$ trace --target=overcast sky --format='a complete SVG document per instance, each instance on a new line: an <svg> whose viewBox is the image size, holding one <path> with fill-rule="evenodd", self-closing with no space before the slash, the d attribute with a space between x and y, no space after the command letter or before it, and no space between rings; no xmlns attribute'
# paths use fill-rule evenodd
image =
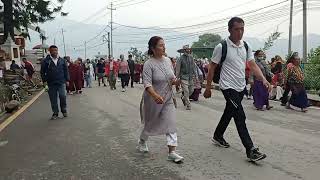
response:
<svg viewBox="0 0 320 180"><path fill-rule="evenodd" d="M190 0L152 0L132 6L119 8L114 12L114 21L122 24L146 27L150 26L173 27L191 25L236 15L255 9L283 1L284 0L198 0L194 1ZM89 4L87 0L66 0L64 7L64 11L69 12L68 19L79 21L81 21L108 5L111 1L97 0L90 0ZM286 16L282 18L273 20L267 23L250 26L246 28L246 36L252 37L261 36L264 38L268 36L271 29L275 30L278 25L283 22L279 27L279 31L287 33L288 23ZM308 32L320 34L320 25L316 18L320 16L320 9L313 10L308 13L309 22L308 23ZM85 22L88 23L105 24L109 22L110 18L110 11L106 10L93 18ZM296 35L302 33L302 13L298 13L294 18L294 26L293 33ZM128 2L128 0L114 0L114 4L118 4L122 2ZM318 8L320 5L320 0L308 0L318 4ZM130 0L133 2L140 2L144 0ZM197 31L195 28L191 33Z"/></svg>
<svg viewBox="0 0 320 180"><path fill-rule="evenodd" d="M187 0L114 0L115 7L118 9L114 11L114 22L126 25L144 27L156 26L165 28L186 26L218 20L225 18L226 19L217 23L190 28L172 29L169 33L161 32L161 36L165 37L167 49L173 48L172 53L184 43L192 43L198 35L207 32L220 34L223 38L227 36L227 22L230 17L245 13L254 10L285 1L286 0ZM53 43L54 37L58 44L62 45L61 28L65 29L67 51L81 44L101 32L103 25L95 29L92 25L85 28L91 27L91 30L82 36L70 39L70 33L81 27L79 22L89 24L107 25L110 21L110 10L105 9L110 5L111 0L67 0L64 4L63 11L69 13L67 17L57 17L57 21L48 22L50 29L45 29L49 38L48 43ZM289 1L282 4L259 11L260 15L255 14L250 17L243 16L246 22L245 37L253 37L263 41L273 32L277 30L282 33L280 38L288 38ZM122 29L120 35L116 28L114 40L119 42L119 35L130 43L131 44L115 44L115 54L119 54L119 52L125 52L131 47L137 47L144 51L146 42L148 38L139 36L134 34L142 34L148 32L147 34L157 35L157 31L136 30L130 33L130 29ZM319 8L308 11L308 33L320 34L320 26L318 18L320 17L320 0L308 0L313 7L317 6ZM302 34L302 13L295 10L294 14L293 29L293 35L298 35ZM195 36L185 38L181 36L177 44L174 40L169 43L168 38L177 38L172 30L195 34ZM61 18L75 21L74 23L64 24L59 23ZM101 43L101 37L97 37L89 46ZM94 54L101 49L89 49L89 53ZM294 0L295 4L301 8L302 4L299 0ZM143 2L138 4L126 7L118 7L124 5L132 4L137 2ZM32 45L40 43L36 37L32 43ZM277 12L270 12L270 10L281 7ZM279 13L283 15L275 17L274 13ZM265 23L259 23L260 21Z"/></svg>

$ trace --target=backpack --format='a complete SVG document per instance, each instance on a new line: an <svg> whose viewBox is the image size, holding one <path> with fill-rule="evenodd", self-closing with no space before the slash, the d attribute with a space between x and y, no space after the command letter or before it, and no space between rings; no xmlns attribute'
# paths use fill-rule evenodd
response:
<svg viewBox="0 0 320 180"><path fill-rule="evenodd" d="M219 43L222 44L222 54L220 63L218 64L215 70L213 80L214 83L218 84L220 80L220 76L223 63L225 61L227 54L227 49L228 49L227 45L227 41L225 40L223 40L223 41ZM248 55L248 49L249 49L248 45L244 40L244 45L247 53Z"/></svg>

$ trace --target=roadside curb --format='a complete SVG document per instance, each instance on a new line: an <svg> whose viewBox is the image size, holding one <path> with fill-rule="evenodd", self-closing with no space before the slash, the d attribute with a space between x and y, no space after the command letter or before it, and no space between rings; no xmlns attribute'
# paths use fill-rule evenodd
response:
<svg viewBox="0 0 320 180"><path fill-rule="evenodd" d="M9 125L20 115L32 105L44 92L44 90L41 90L37 95L33 97L30 101L23 106L17 111L6 119L0 124L0 133Z"/></svg>

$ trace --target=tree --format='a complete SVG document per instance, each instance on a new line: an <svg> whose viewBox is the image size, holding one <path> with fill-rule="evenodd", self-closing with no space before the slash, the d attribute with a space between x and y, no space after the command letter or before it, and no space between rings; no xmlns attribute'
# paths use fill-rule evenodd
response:
<svg viewBox="0 0 320 180"><path fill-rule="evenodd" d="M217 44L221 42L221 40L222 40L220 35L207 33L199 36L199 40L198 41L193 43L192 48L214 48Z"/></svg>
<svg viewBox="0 0 320 180"><path fill-rule="evenodd" d="M131 47L129 51L128 50L128 54L131 54L135 60L136 61L141 61L141 60L143 61L148 57L136 48L135 47Z"/></svg>
<svg viewBox="0 0 320 180"><path fill-rule="evenodd" d="M320 45L319 47L315 49L311 49L311 50L308 56L308 63L303 65L305 76L305 84L307 89L320 90Z"/></svg>
<svg viewBox="0 0 320 180"><path fill-rule="evenodd" d="M281 33L276 30L276 32L272 33L268 38L264 45L264 48L261 50L265 51L269 50L273 45L276 40L280 37Z"/></svg>
<svg viewBox="0 0 320 180"><path fill-rule="evenodd" d="M24 31L22 34L30 38L28 31L29 25L33 25L37 26L39 23L43 23L54 19L56 14L60 11L61 16L66 16L68 13L61 12L62 8L62 3L66 0L56 0L58 5L51 1L45 0L1 0L4 5L4 12L0 16L1 17L0 21L4 22L4 37L3 41L5 42L9 36L14 40L14 27L19 31ZM37 28L39 33L40 33L40 28ZM44 38L46 37L41 37Z"/></svg>
<svg viewBox="0 0 320 180"><path fill-rule="evenodd" d="M193 43L192 45L193 51L193 55L197 58L199 58L211 56L212 50L208 49L203 49L206 48L213 48L222 41L222 39L220 35L207 33L199 36L199 40L198 41ZM204 48L202 49L195 49L197 48Z"/></svg>

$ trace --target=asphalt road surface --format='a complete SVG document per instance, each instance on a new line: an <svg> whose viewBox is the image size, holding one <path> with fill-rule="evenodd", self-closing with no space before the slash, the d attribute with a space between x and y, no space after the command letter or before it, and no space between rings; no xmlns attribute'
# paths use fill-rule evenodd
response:
<svg viewBox="0 0 320 180"><path fill-rule="evenodd" d="M166 136L151 137L149 143L150 154L142 154L136 151L136 147L141 129L139 110L139 104L143 88L140 84L134 89L129 88L127 92L113 91L103 87L95 87L91 89L85 89L82 95L68 96L69 117L53 121L49 120L51 113L48 96L44 94L0 134L0 180L126 180L162 179L173 180L185 179L196 180L212 179L223 180L292 180L298 179L313 180L319 180L320 174L320 110L312 107L307 114L286 109L280 106L278 102L271 102L275 107L270 111L261 112L254 109L250 100L243 101L247 115L247 122L252 138L261 151L268 155L267 159L255 164L247 162L244 149L241 143L234 123L232 122L226 132L225 139L231 144L231 148L225 150L214 145L209 141L223 111L225 102L220 91L214 91L214 97L206 100L202 97L200 101L192 104L192 111L185 111L180 102L177 112L178 138L179 143L178 152L186 158L183 164L175 164L167 161Z"/></svg>

